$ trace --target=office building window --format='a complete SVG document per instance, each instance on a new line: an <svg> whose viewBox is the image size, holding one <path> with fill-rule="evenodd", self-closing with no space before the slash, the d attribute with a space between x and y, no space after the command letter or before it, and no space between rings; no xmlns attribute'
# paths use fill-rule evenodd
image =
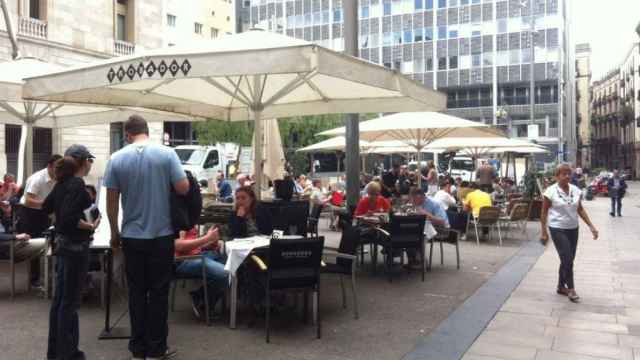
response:
<svg viewBox="0 0 640 360"><path fill-rule="evenodd" d="M460 0L460 5L462 6L467 5L469 4L469 0Z"/></svg>
<svg viewBox="0 0 640 360"><path fill-rule="evenodd" d="M414 3L415 9L417 10L421 10L423 7L423 0L415 0Z"/></svg>
<svg viewBox="0 0 640 360"><path fill-rule="evenodd" d="M438 0L438 8L446 8L447 6L447 0Z"/></svg>
<svg viewBox="0 0 640 360"><path fill-rule="evenodd" d="M414 66L414 65L413 61L406 61L402 62L401 72L405 74L412 73Z"/></svg>
<svg viewBox="0 0 640 360"><path fill-rule="evenodd" d="M171 27L175 27L176 25L176 16L171 14L167 14L167 26Z"/></svg>
<svg viewBox="0 0 640 360"><path fill-rule="evenodd" d="M360 47L364 49L368 48L369 46L369 36L368 34L366 35L361 35L360 38Z"/></svg>
<svg viewBox="0 0 640 360"><path fill-rule="evenodd" d="M383 33L383 46L388 46L392 45L393 40L392 33L390 32L385 32L387 33Z"/></svg>
<svg viewBox="0 0 640 360"><path fill-rule="evenodd" d="M458 0L449 0L449 5L450 7L454 7L458 6Z"/></svg>
<svg viewBox="0 0 640 360"><path fill-rule="evenodd" d="M433 58L427 58L426 61L425 68L426 66L426 71L432 71L433 69Z"/></svg>
<svg viewBox="0 0 640 360"><path fill-rule="evenodd" d="M402 44L402 33L398 31L393 33L393 44L396 45Z"/></svg>
<svg viewBox="0 0 640 360"><path fill-rule="evenodd" d="M424 59L415 59L413 63L413 73L423 73L425 70L425 64Z"/></svg>
<svg viewBox="0 0 640 360"><path fill-rule="evenodd" d="M439 26L438 29L438 39L446 39L447 35L447 27L445 26Z"/></svg>
<svg viewBox="0 0 640 360"><path fill-rule="evenodd" d="M458 31L456 30L450 30L449 33L449 38L452 38L453 39L458 37Z"/></svg>
<svg viewBox="0 0 640 360"><path fill-rule="evenodd" d="M472 67L480 67L481 65L481 54L473 54L472 57Z"/></svg>
<svg viewBox="0 0 640 360"><path fill-rule="evenodd" d="M449 59L449 69L457 69L458 67L458 57L456 56L450 56Z"/></svg>
<svg viewBox="0 0 640 360"><path fill-rule="evenodd" d="M360 9L360 18L364 19L369 18L369 7L367 6L362 6Z"/></svg>
<svg viewBox="0 0 640 360"><path fill-rule="evenodd" d="M438 70L446 70L447 68L447 58L445 57L439 57L438 60Z"/></svg>
<svg viewBox="0 0 640 360"><path fill-rule="evenodd" d="M472 32L472 36L481 36L481 31L479 30L473 30Z"/></svg>
<svg viewBox="0 0 640 360"><path fill-rule="evenodd" d="M432 10L434 6L432 5L434 5L433 1L435 0L425 0L425 9L430 10L431 8Z"/></svg>
<svg viewBox="0 0 640 360"><path fill-rule="evenodd" d="M472 4L479 4L480 2L480 0L472 0Z"/></svg>
<svg viewBox="0 0 640 360"><path fill-rule="evenodd" d="M498 29L498 33L506 33L508 28L508 23L507 19L500 19L497 21Z"/></svg>
<svg viewBox="0 0 640 360"><path fill-rule="evenodd" d="M421 29L418 29L414 30L414 42L422 42L423 40L423 29L419 28Z"/></svg>
<svg viewBox="0 0 640 360"><path fill-rule="evenodd" d="M217 38L218 36L219 30L215 28L211 27L213 28L210 28L210 34L211 38Z"/></svg>
<svg viewBox="0 0 640 360"><path fill-rule="evenodd" d="M334 7L333 14L333 21L334 23L343 21L342 20L342 10L338 8L339 9L335 9Z"/></svg>
<svg viewBox="0 0 640 360"><path fill-rule="evenodd" d="M389 2L384 2L383 5L383 15L391 15L391 3Z"/></svg>
<svg viewBox="0 0 640 360"><path fill-rule="evenodd" d="M404 43L411 43L413 39L413 32L410 30L405 30L403 39Z"/></svg>
<svg viewBox="0 0 640 360"><path fill-rule="evenodd" d="M197 34L202 34L202 32L203 24L195 22L194 25L194 32Z"/></svg>
<svg viewBox="0 0 640 360"><path fill-rule="evenodd" d="M424 39L427 41L433 40L433 28L429 27L428 27L424 29Z"/></svg>

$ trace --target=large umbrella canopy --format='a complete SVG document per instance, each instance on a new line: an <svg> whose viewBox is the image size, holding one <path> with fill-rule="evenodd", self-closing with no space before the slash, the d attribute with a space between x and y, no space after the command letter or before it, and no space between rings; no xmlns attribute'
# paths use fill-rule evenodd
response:
<svg viewBox="0 0 640 360"><path fill-rule="evenodd" d="M499 137L487 138L488 137L458 138L450 137L436 140L429 144L426 148L440 149L444 149L447 151L454 151L477 158L486 154L493 153L498 153L497 149L506 148L527 148L536 147L537 145L528 141L503 137Z"/></svg>
<svg viewBox="0 0 640 360"><path fill-rule="evenodd" d="M360 123L360 133L362 138L369 141L383 141L388 140L400 142L417 152L418 163L420 163L422 150L436 140L448 137L505 137L499 131L481 123L468 120L437 112L404 112L381 117ZM341 135L346 133L345 126L319 133L322 135Z"/></svg>
<svg viewBox="0 0 640 360"><path fill-rule="evenodd" d="M23 99L24 78L62 71L64 67L32 58L24 58L0 63L0 122L22 126L18 166L18 181L21 182L33 172L32 165L33 152L32 139L34 126L53 128L64 128L89 125L103 124L113 122L123 121L135 113L141 113L149 121L191 121L192 119L184 116L158 111L134 108L80 105L55 103Z"/></svg>
<svg viewBox="0 0 640 360"><path fill-rule="evenodd" d="M54 74L27 79L25 94L26 98L56 101L142 107L227 120L242 120L251 119L256 121L256 160L261 158L262 125L260 119L312 114L405 111L439 111L445 108L445 96L408 79L396 72L368 62L323 48L312 43L265 31L250 31L192 45L177 46L159 49L79 67ZM256 172L256 181L260 183L261 172Z"/></svg>
<svg viewBox="0 0 640 360"><path fill-rule="evenodd" d="M339 136L330 138L308 146L297 150L297 152L323 152L344 151L346 144L346 140L344 136ZM369 142L360 139L360 148L365 148L369 146Z"/></svg>

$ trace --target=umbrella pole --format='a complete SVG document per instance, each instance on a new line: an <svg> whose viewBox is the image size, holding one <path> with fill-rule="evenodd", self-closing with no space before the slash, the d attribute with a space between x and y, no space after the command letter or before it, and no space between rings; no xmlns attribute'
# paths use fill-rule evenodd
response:
<svg viewBox="0 0 640 360"><path fill-rule="evenodd" d="M26 118L22 127L19 147L18 166L18 184L23 184L33 172L33 123L30 119Z"/></svg>
<svg viewBox="0 0 640 360"><path fill-rule="evenodd" d="M261 189L262 189L263 169L263 150L264 140L263 135L264 125L261 119L261 111L257 110L253 111L255 130L255 138L254 147L255 145L254 154L255 154L254 161L254 179L255 181L254 188L258 200L261 200L262 196Z"/></svg>
<svg viewBox="0 0 640 360"><path fill-rule="evenodd" d="M421 162L422 158L421 153L422 149L419 145L416 149L417 149L417 156L416 154L417 163L418 177L417 175L418 181L418 188L422 188L422 181Z"/></svg>

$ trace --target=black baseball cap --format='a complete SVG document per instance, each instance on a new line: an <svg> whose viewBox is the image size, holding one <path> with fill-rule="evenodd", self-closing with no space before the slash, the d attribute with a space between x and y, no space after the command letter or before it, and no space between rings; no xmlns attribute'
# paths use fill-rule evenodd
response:
<svg viewBox="0 0 640 360"><path fill-rule="evenodd" d="M87 147L83 145L79 144L73 144L65 151L64 156L70 156L76 159L81 160L90 160L95 159L95 156L91 154Z"/></svg>

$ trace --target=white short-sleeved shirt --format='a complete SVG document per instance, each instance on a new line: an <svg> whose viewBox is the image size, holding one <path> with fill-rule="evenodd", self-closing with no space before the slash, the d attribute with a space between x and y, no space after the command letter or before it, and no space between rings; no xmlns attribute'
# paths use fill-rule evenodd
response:
<svg viewBox="0 0 640 360"><path fill-rule="evenodd" d="M439 190L433 195L433 199L437 201L445 211L450 207L452 207L456 205L456 201L454 197L450 194L443 190Z"/></svg>
<svg viewBox="0 0 640 360"><path fill-rule="evenodd" d="M50 177L46 167L34 173L27 179L26 183L23 197L21 199L21 204L26 206L26 196L28 193L32 194L36 196L41 200L45 200L55 185L55 180Z"/></svg>
<svg viewBox="0 0 640 360"><path fill-rule="evenodd" d="M578 209L581 199L581 190L577 187L569 183L569 193L564 192L557 183L548 187L544 193L543 196L551 201L551 206L548 211L548 226L553 228L568 229L573 229L578 228Z"/></svg>

